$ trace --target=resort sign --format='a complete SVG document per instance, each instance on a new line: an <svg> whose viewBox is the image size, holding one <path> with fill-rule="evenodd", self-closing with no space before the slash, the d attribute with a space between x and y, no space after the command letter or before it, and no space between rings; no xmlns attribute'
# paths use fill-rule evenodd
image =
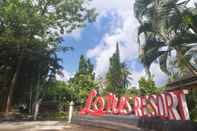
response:
<svg viewBox="0 0 197 131"><path fill-rule="evenodd" d="M162 94L156 94L148 96L138 96L134 97L133 102L133 106L131 106L130 102L130 98L128 97L123 96L118 99L113 93L109 93L106 97L97 96L97 92L96 90L92 90L88 96L86 100L86 104L85 106L80 112L81 115L85 115L89 114L92 115L103 115L107 114L122 115L128 115L133 113L134 114L139 117L159 117L163 119L172 120L188 120L190 119L187 105L185 95L188 92L185 90L181 90L170 92L166 92Z"/></svg>

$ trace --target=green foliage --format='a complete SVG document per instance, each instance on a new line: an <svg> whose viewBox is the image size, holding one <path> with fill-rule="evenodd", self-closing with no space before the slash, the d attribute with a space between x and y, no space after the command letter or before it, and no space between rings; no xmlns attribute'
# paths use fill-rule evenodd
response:
<svg viewBox="0 0 197 131"><path fill-rule="evenodd" d="M75 75L74 78L72 78L69 82L70 86L74 89L75 93L77 94L78 102L85 103L85 100L88 94L92 89L96 87L95 76L94 72L93 71L93 66L90 61L91 60L87 59L82 55L81 55L79 63L79 67L78 71Z"/></svg>
<svg viewBox="0 0 197 131"><path fill-rule="evenodd" d="M64 111L61 111L57 112L44 112L41 114L40 115L40 119L43 120L50 120L55 121L53 120L60 121L64 121L68 119L67 116L68 118L68 113Z"/></svg>
<svg viewBox="0 0 197 131"><path fill-rule="evenodd" d="M134 106L134 101L133 101L135 96L140 96L140 90L135 87L133 87L129 89L126 89L125 94L124 92L123 96L126 96L130 98L130 101L129 101L132 107Z"/></svg>
<svg viewBox="0 0 197 131"><path fill-rule="evenodd" d="M109 70L107 74L107 80L109 84L108 83L107 90L110 91L111 91L115 93L120 93L121 87L122 89L121 85L122 87L121 74L121 66L119 52L119 48L117 43L116 51L110 59L110 65Z"/></svg>
<svg viewBox="0 0 197 131"><path fill-rule="evenodd" d="M128 78L129 78L130 73L128 69L125 64L126 63L121 63L120 60L119 47L117 43L116 50L116 51L110 59L110 65L107 75L106 80L107 78L107 85L106 92L112 92L117 94L118 95L124 94L125 91L128 86L129 82Z"/></svg>
<svg viewBox="0 0 197 131"><path fill-rule="evenodd" d="M140 45L141 50L140 54L140 58L146 69L147 73L151 76L149 69L152 63L159 60L160 67L163 71L169 75L173 75L173 70L177 71L177 67L180 67L179 71L181 72L183 67L187 68L187 72L191 72L193 75L197 75L196 58L195 52L196 45L191 43L197 43L197 33L196 26L195 22L197 18L196 6L195 8L192 7L188 8L187 5L190 0L183 0L185 1L177 0L171 1L161 0L136 0L134 8L135 13L136 17L140 23L140 26L138 32L139 38L142 33L145 35L145 43L142 45ZM168 63L172 55L172 51L177 51L176 58L176 69L172 70L168 68Z"/></svg>
<svg viewBox="0 0 197 131"><path fill-rule="evenodd" d="M167 0L169 1L163 0L136 0L134 8L135 15L139 22L140 26L138 32L138 37L143 33L145 37L145 41L142 46L139 38L140 50L141 50L140 54L140 58L145 67L147 72L151 79L151 75L149 69L152 63L159 62L161 70L166 73L169 77L171 81L173 81L182 78L185 74L186 76L190 75L197 76L197 58L196 54L197 54L196 48L197 38L197 6L193 7L189 7L188 4L191 0ZM191 93L188 98L188 100L191 112L191 116L193 120L196 120L196 97L191 97L193 93Z"/></svg>
<svg viewBox="0 0 197 131"><path fill-rule="evenodd" d="M56 118L64 118L65 116L65 110L68 110L69 106L69 103L72 101L76 101L77 99L77 95L74 90L69 84L62 81L57 81L53 82L51 85L50 84L46 93L43 101L48 102L54 102L58 104L57 106L59 111L52 117Z"/></svg>
<svg viewBox="0 0 197 131"><path fill-rule="evenodd" d="M76 99L76 94L74 93L74 89L69 86L69 85L62 81L57 81L55 82L49 86L47 92L45 96L45 98L48 102L48 100L51 101L56 101L62 103L67 103L67 104L72 101L75 101Z"/></svg>
<svg viewBox="0 0 197 131"><path fill-rule="evenodd" d="M140 95L150 95L156 93L157 93L158 89L155 84L155 82L151 79L147 79L147 80L143 77L138 81L140 90Z"/></svg>
<svg viewBox="0 0 197 131"><path fill-rule="evenodd" d="M60 62L62 60L57 57L57 52L61 51L65 52L72 48L68 47L65 47L61 45L63 39L60 37L64 34L72 31L77 28L82 27L88 22L92 22L96 16L95 9L89 8L88 6L89 0L35 0L7 0L5 1L1 1L0 6L0 82L5 86L0 86L0 96L1 94L0 103L1 103L0 108L2 109L11 107L12 100L16 103L16 101L19 97L19 102L31 103L29 108L31 108L32 104L40 99L45 95L47 88L55 78L55 76L62 68ZM25 101L20 101L23 99ZM14 98L18 98L16 99L11 99Z"/></svg>
<svg viewBox="0 0 197 131"><path fill-rule="evenodd" d="M189 111L191 119L191 120L196 121L197 121L197 90L195 89L188 92L190 93L186 96L187 100L187 104L190 112Z"/></svg>
<svg viewBox="0 0 197 131"><path fill-rule="evenodd" d="M68 116L66 112L64 111L59 111L61 112L56 112L54 115L54 117L53 120L54 118L58 120L63 120L67 119L66 116Z"/></svg>

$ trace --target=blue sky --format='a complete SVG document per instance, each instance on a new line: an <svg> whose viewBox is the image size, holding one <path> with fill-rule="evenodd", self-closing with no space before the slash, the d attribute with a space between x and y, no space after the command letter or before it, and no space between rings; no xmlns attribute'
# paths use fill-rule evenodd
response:
<svg viewBox="0 0 197 131"><path fill-rule="evenodd" d="M93 0L91 6L96 8L99 15L97 18L96 22L89 24L85 27L77 30L71 33L64 36L64 45L74 47L74 50L64 54L60 53L59 55L63 60L65 78L62 79L65 80L71 76L77 71L79 59L80 55L82 54L89 58L95 66L95 70L96 76L104 77L109 65L109 59L115 51L115 46L118 41L120 48L120 55L121 61L126 63L129 68L132 72L132 76L133 80L131 82L132 86L138 86L137 82L141 78L139 77L145 76L145 72L143 67L138 58L139 54L137 39L137 31L138 23L134 16L133 10L133 6L134 0ZM166 83L167 79L166 75L160 71L158 64L154 63L151 67L151 71L154 76L154 80L156 81L157 85L162 85Z"/></svg>
<svg viewBox="0 0 197 131"><path fill-rule="evenodd" d="M77 70L78 66L79 58L81 54L85 55L86 56L87 51L90 49L95 47L109 30L110 30L110 23L112 19L112 18L109 13L109 15L107 16L103 16L99 24L99 26L102 28L98 28L98 24L96 23L90 23L85 27L75 34L72 34L64 37L64 42L63 42L65 46L70 46L74 48L74 50L63 54L62 52L59 57L63 58L64 66L69 72L74 72ZM91 59L92 63L96 64L94 59Z"/></svg>

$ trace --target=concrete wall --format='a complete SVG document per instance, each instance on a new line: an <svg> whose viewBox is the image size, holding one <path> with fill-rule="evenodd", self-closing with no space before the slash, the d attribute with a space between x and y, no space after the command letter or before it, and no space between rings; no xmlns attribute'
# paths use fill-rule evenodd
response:
<svg viewBox="0 0 197 131"><path fill-rule="evenodd" d="M124 116L116 115L96 116L80 116L75 115L72 119L72 123L83 125L101 127L112 129L119 131L145 131L143 130L150 131L197 131L197 123L190 121L172 121L162 120L158 118L137 118L136 116L132 115Z"/></svg>
<svg viewBox="0 0 197 131"><path fill-rule="evenodd" d="M158 118L141 118L138 123L138 127L151 130L151 129L157 131L197 131L197 123L190 121L184 121L168 120L162 120Z"/></svg>

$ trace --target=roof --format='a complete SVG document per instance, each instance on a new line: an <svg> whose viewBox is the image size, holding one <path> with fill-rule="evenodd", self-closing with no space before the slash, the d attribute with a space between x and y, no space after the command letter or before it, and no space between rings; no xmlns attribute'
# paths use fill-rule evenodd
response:
<svg viewBox="0 0 197 131"><path fill-rule="evenodd" d="M168 84L167 87L168 87L167 91L179 90L180 89L188 89L197 88L197 76L194 76L190 77L178 80Z"/></svg>

